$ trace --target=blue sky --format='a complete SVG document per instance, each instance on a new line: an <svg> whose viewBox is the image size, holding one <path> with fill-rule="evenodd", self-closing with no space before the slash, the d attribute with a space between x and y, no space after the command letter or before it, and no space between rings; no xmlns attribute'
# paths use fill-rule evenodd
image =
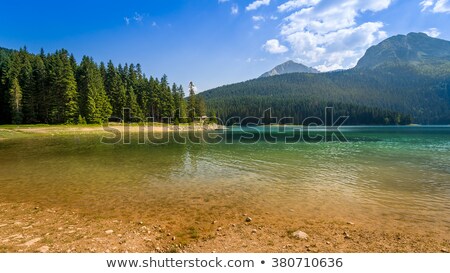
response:
<svg viewBox="0 0 450 273"><path fill-rule="evenodd" d="M84 55L92 56L98 62L111 60L115 63L141 63L144 73L158 77L166 73L170 80L186 86L189 81L194 81L199 91L226 84L254 78L284 61L291 59L324 71L353 67L367 48L392 35L414 32L425 32L439 38L450 40L450 0L279 0L172 0L84 1L1 1L2 12L0 18L0 46L17 49L26 45L29 51L37 53L43 47L48 53L64 47L74 53L78 61Z"/></svg>

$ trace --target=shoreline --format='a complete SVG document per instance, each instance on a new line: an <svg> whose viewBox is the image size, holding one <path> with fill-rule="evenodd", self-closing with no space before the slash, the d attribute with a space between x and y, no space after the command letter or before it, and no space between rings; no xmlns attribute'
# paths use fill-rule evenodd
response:
<svg viewBox="0 0 450 273"><path fill-rule="evenodd" d="M105 128L101 125L0 125L0 141L2 141L18 137L45 135L77 134L91 133L95 134L100 133L112 133L105 130ZM210 124L204 125L200 124L188 125L190 124L176 125L164 125L160 124L156 125L145 125L141 126L137 124L132 124L128 126L120 125L114 123L107 126L108 129L123 132L127 129L131 133L140 133L142 128L146 132L150 131L158 133L173 132L187 132L210 131L214 131L224 129L224 126L215 124Z"/></svg>
<svg viewBox="0 0 450 273"><path fill-rule="evenodd" d="M301 219L280 223L259 215L249 215L255 217L250 221L246 221L246 215L236 215L232 217L218 217L192 223L175 223L156 217L139 220L124 217L104 218L84 213L78 210L43 206L31 203L10 203L0 202L0 240L1 244L0 252L13 253L47 252L52 253L194 253L343 253L446 253L450 247L450 237L431 231L398 229L380 230L364 223L352 222L336 219ZM307 239L295 237L294 232L300 230L308 235Z"/></svg>

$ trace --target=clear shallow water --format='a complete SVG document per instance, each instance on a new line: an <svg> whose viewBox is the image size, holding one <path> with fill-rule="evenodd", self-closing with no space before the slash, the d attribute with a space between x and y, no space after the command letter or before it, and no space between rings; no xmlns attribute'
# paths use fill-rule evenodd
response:
<svg viewBox="0 0 450 273"><path fill-rule="evenodd" d="M110 145L100 144L100 135L51 136L0 141L0 202L22 202L73 209L100 217L122 217L133 220L145 217L174 221L196 219L203 217L217 218L223 215L237 215L241 213L266 214L266 219L276 221L287 216L358 221L373 225L450 231L450 127L345 127L344 134L348 142L309 143L297 142L286 143L282 142L272 143L249 141L231 144L210 144L206 142L181 144L172 143L161 145L139 145L134 141L129 145L120 144ZM249 133L234 129L226 134L228 138L237 138ZM250 131L266 134L268 128L257 128Z"/></svg>

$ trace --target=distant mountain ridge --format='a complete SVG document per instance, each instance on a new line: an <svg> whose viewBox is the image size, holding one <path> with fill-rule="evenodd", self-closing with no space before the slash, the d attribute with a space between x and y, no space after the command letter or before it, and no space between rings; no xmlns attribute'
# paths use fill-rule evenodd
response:
<svg viewBox="0 0 450 273"><path fill-rule="evenodd" d="M284 63L277 66L271 70L261 75L260 78L273 76L278 75L293 73L319 73L319 71L315 69L293 61L288 61Z"/></svg>
<svg viewBox="0 0 450 273"><path fill-rule="evenodd" d="M260 116L265 109L271 108L273 114L279 117L293 117L297 124L302 122L304 118L312 115L320 117L324 107L333 106L337 114L351 116L351 124L399 124L408 122L408 116L412 117L412 122L422 124L450 124L450 41L430 37L423 33L410 33L406 35L399 35L391 37L368 49L355 68L325 73L290 73L272 77L265 77L215 88L201 93L210 109L214 109L219 117L223 120L233 117Z"/></svg>
<svg viewBox="0 0 450 273"><path fill-rule="evenodd" d="M430 37L423 33L410 33L406 35L399 35L391 37L374 46L370 47L362 58L358 62L356 68L373 69L383 65L399 65L403 64L414 65L431 65L442 64L450 61L450 41Z"/></svg>

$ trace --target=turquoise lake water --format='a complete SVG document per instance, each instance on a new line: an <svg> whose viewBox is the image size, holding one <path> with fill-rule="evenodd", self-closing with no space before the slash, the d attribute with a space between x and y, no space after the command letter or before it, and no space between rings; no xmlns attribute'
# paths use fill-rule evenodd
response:
<svg viewBox="0 0 450 273"><path fill-rule="evenodd" d="M262 140L268 133L269 128L231 129L223 133L210 133L206 141L197 141L180 144L172 142L159 145L137 144L136 135L131 136L131 144L102 144L98 134L54 136L44 136L37 138L20 138L0 141L0 202L20 202L75 209L90 214L97 214L106 217L128 217L132 219L144 214L150 217L162 217L175 214L182 218L189 219L198 215L221 214L229 210L270 212L276 215L283 215L290 211L295 211L309 217L344 219L356 219L369 225L390 225L393 229L397 225L414 228L431 228L444 232L450 231L450 126L424 127L402 127L345 127L341 130L347 141L343 142L335 141L312 143L291 140L283 141L287 135L298 135L302 133L290 134L301 127L289 127L286 132L278 132L268 136L269 141ZM218 137L232 141L215 143Z"/></svg>

